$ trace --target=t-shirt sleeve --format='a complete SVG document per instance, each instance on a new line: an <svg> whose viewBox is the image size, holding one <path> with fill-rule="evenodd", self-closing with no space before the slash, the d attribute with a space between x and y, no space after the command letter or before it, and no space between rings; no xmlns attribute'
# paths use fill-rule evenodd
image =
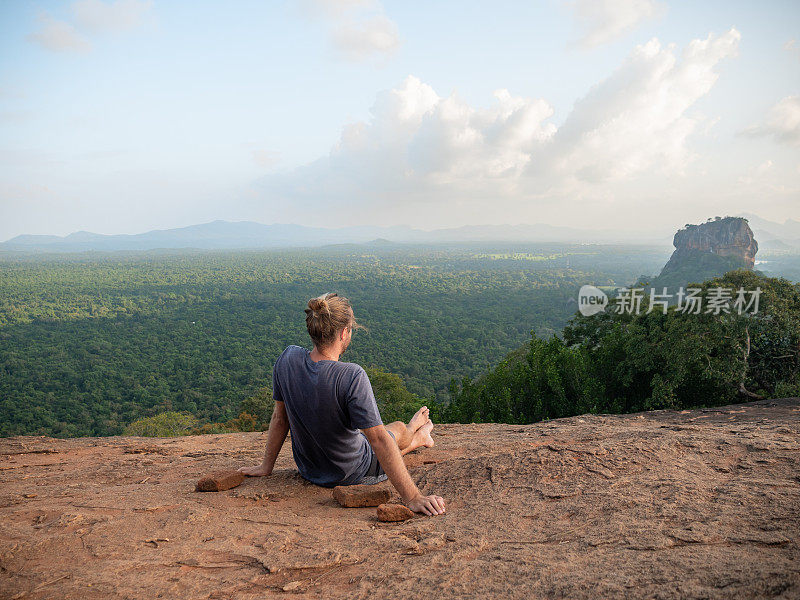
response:
<svg viewBox="0 0 800 600"><path fill-rule="evenodd" d="M289 348L286 348L276 361L273 368L272 379L272 392L273 400L278 401L284 401L283 395L280 387L277 375L279 370L282 368L281 363Z"/></svg>
<svg viewBox="0 0 800 600"><path fill-rule="evenodd" d="M383 424L369 378L363 368L359 368L354 374L353 380L348 388L346 395L346 401L352 427L360 429L363 429Z"/></svg>
<svg viewBox="0 0 800 600"><path fill-rule="evenodd" d="M274 401L283 401L283 397L276 375L275 369L274 368L272 379L272 396Z"/></svg>

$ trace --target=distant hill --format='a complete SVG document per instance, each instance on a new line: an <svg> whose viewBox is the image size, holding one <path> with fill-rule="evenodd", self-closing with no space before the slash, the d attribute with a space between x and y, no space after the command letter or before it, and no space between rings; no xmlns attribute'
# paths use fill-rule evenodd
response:
<svg viewBox="0 0 800 600"><path fill-rule="evenodd" d="M751 213L741 213L737 216L747 219L754 234L760 241L762 249L767 250L800 250L800 221L792 219L786 219L783 224L767 220Z"/></svg>
<svg viewBox="0 0 800 600"><path fill-rule="evenodd" d="M432 230L415 229L409 226L359 226L335 228L315 227L293 224L265 224L249 221L235 222L219 220L213 222L170 229L154 230L136 234L105 235L86 231L78 231L65 236L24 234L0 243L0 251L44 252L129 251L188 248L203 249L235 249L316 247L334 244L367 244L375 246L416 243L509 242L638 243L669 246L672 240L671 231L659 228L628 230L606 229L595 230L539 224L472 225ZM800 251L800 221L788 219L782 224L769 221L752 214L741 214L749 221L755 236L762 241L764 251Z"/></svg>
<svg viewBox="0 0 800 600"><path fill-rule="evenodd" d="M138 234L105 235L81 231L64 236L42 235L20 235L0 244L0 251L62 252L173 249L182 248L215 249L277 248L284 247L313 247L334 244L366 244L385 246L398 243L440 243L481 241L529 242L579 242L592 243L633 242L666 245L668 238L662 233L607 230L591 230L553 226L545 224L467 226L426 231L404 226L361 226L337 228L310 227L292 224L266 224L244 221L240 222L214 221L214 222L173 229L155 230Z"/></svg>
<svg viewBox="0 0 800 600"><path fill-rule="evenodd" d="M408 227L353 227L333 229L287 224L277 224L267 225L254 222L231 222L218 220L214 222L173 229L157 230L131 235L105 235L82 231L62 237L49 235L21 235L0 244L2 250L42 251L55 252L134 250L147 250L159 248L188 248L211 249L260 248L311 246L350 242L362 243L389 235L400 237L408 236L413 230Z"/></svg>

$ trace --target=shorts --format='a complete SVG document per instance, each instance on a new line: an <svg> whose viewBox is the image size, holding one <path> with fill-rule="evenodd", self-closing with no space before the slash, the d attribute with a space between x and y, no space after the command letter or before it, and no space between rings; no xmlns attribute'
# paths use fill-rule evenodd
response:
<svg viewBox="0 0 800 600"><path fill-rule="evenodd" d="M369 451L371 455L371 460L368 468L363 478L356 483L359 484L371 485L387 480L388 476L382 468L371 446L369 446ZM392 439L396 439L393 433L387 429L388 433L392 435Z"/></svg>

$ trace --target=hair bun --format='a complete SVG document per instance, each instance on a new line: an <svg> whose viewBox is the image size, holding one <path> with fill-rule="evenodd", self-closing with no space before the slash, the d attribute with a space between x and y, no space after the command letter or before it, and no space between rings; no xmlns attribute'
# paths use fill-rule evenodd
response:
<svg viewBox="0 0 800 600"><path fill-rule="evenodd" d="M326 299L322 297L318 297L316 298L312 298L308 303L308 309L304 310L307 314L310 312L314 314L311 316L318 316L316 314L327 310L328 308Z"/></svg>
<svg viewBox="0 0 800 600"><path fill-rule="evenodd" d="M327 347L335 338L338 332L346 328L355 329L365 329L356 322L349 301L335 292L330 292L308 300L308 306L305 310L307 327L310 335L316 346L320 348Z"/></svg>

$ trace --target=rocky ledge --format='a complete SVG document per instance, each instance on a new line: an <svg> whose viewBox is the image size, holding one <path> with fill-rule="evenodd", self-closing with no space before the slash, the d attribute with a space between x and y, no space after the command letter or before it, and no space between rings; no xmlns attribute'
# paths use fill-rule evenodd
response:
<svg viewBox="0 0 800 600"><path fill-rule="evenodd" d="M260 598L293 594L311 598L610 598L665 598L800 597L800 398L792 398L681 412L661 411L630 415L589 415L528 425L436 425L435 446L404 457L421 490L446 498L447 514L386 523L378 521L375 507L342 508L329 490L310 484L298 476L287 441L271 477L248 479L236 488L216 493L194 491L200 476L260 461L266 433L225 434L166 439L124 438L57 439L24 437L1 439L0 594L3 598Z"/></svg>

